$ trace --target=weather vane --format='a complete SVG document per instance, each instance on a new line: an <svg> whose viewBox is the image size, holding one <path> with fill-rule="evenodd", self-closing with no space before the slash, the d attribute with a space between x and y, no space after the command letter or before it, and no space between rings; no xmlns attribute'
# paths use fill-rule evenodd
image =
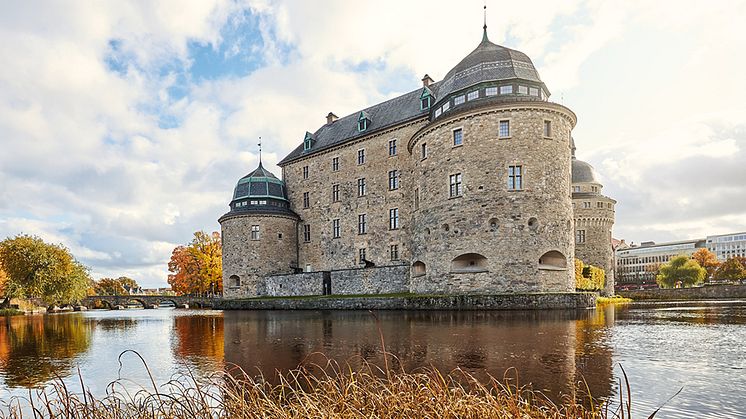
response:
<svg viewBox="0 0 746 419"><path fill-rule="evenodd" d="M261 165L262 161L262 139L260 135L259 140L258 146L259 150L259 162Z"/></svg>

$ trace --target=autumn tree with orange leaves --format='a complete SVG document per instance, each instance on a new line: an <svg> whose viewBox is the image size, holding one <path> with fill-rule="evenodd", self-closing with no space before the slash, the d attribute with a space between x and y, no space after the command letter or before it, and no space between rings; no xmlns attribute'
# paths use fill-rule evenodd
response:
<svg viewBox="0 0 746 419"><path fill-rule="evenodd" d="M711 278L720 265L715 254L706 248L700 248L692 255L692 259L696 260L700 265L702 267L706 269L707 273L707 278Z"/></svg>
<svg viewBox="0 0 746 419"><path fill-rule="evenodd" d="M187 245L176 247L172 253L171 259L168 264L168 268L171 273L168 277L168 282L173 290L179 295L190 294L222 293L222 250L220 233L216 232L209 234L202 231L194 232L193 240Z"/></svg>

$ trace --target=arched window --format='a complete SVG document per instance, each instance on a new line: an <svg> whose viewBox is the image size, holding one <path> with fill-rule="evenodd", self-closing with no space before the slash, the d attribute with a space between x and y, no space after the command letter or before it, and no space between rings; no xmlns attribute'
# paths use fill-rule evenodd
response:
<svg viewBox="0 0 746 419"><path fill-rule="evenodd" d="M539 269L567 269L567 259L563 254L558 251L553 250L546 253L540 257L539 262Z"/></svg>
<svg viewBox="0 0 746 419"><path fill-rule="evenodd" d="M475 253L466 253L468 254L463 254L457 257L452 260L451 269L451 273L463 273L486 272L488 271L487 264L487 258L482 255Z"/></svg>
<svg viewBox="0 0 746 419"><path fill-rule="evenodd" d="M417 261L413 263L412 268L412 275L415 276L422 276L426 274L426 264L420 261Z"/></svg>
<svg viewBox="0 0 746 419"><path fill-rule="evenodd" d="M235 275L233 275L229 277L229 286L234 287L238 287L241 285L239 276Z"/></svg>

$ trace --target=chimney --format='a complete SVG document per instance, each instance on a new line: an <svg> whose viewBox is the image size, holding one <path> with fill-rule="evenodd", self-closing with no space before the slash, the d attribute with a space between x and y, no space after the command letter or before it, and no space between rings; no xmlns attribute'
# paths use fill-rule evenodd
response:
<svg viewBox="0 0 746 419"><path fill-rule="evenodd" d="M423 87L427 87L432 83L435 81L428 75L426 73L425 75L422 79L423 85Z"/></svg>
<svg viewBox="0 0 746 419"><path fill-rule="evenodd" d="M332 123L338 119L338 118L339 117L332 112L328 112L330 113L326 116L327 124L331 124Z"/></svg>

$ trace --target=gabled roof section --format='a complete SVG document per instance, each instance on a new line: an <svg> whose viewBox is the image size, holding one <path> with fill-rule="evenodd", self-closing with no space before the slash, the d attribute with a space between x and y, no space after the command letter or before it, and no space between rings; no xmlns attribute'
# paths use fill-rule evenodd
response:
<svg viewBox="0 0 746 419"><path fill-rule="evenodd" d="M435 96L432 91L428 86L423 87L420 97L421 99L425 98L429 96L435 98Z"/></svg>
<svg viewBox="0 0 746 419"><path fill-rule="evenodd" d="M429 109L422 110L420 104L421 87L405 94L353 113L320 127L313 135L316 141L313 149L304 151L303 143L301 144L277 164L281 166L301 157L313 154L332 147L360 138L407 121L429 115ZM371 122L367 130L363 132L358 132L358 119L362 112ZM431 87L437 86L435 82Z"/></svg>

